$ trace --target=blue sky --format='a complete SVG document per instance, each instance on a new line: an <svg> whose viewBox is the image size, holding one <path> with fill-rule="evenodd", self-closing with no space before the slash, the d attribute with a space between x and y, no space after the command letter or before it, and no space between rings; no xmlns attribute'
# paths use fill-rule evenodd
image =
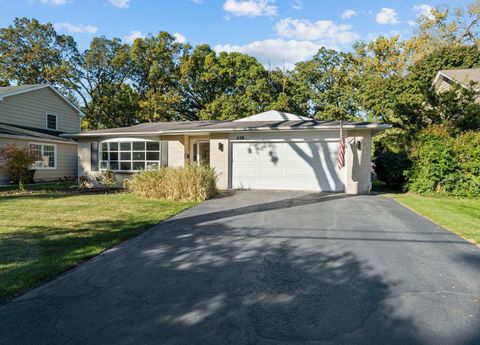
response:
<svg viewBox="0 0 480 345"><path fill-rule="evenodd" d="M448 3L449 7L466 6L471 0L446 0L442 2L423 0L282 0L13 0L1 0L0 26L4 27L12 23L14 17L28 17L55 24L58 31L74 36L81 49L85 49L94 36L118 37L128 42L134 38L161 31L167 31L176 35L178 40L193 44L208 43L217 50L239 51L256 56L263 64L274 66L291 65L312 55L322 46L348 51L355 40L368 40L382 34L390 35L398 33L404 38L410 37L414 28L413 21L420 15L428 15L430 7Z"/></svg>

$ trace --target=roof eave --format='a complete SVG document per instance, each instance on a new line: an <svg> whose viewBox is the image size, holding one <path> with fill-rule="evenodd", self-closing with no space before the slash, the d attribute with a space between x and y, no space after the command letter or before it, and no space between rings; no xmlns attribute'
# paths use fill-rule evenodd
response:
<svg viewBox="0 0 480 345"><path fill-rule="evenodd" d="M105 132L101 133L91 132L87 132L71 134L64 134L61 136L77 138L85 137L118 136L141 136L186 134L197 133L220 133L243 132L258 132L281 131L303 131L322 130L320 131L329 130L339 130L341 126L337 125L337 126L320 127L300 128L285 127L283 128L260 127L256 128L232 128L210 129L175 130L170 130L146 132ZM392 126L389 124L370 124L368 125L343 125L343 129L351 130L358 129L366 129L375 130L376 133L387 129Z"/></svg>
<svg viewBox="0 0 480 345"><path fill-rule="evenodd" d="M38 137L27 135L20 135L10 134L0 133L0 137L17 139L22 140L26 140L38 142L49 142L67 144L76 144L78 143L74 140L70 139L71 140L63 140L59 139L47 138Z"/></svg>

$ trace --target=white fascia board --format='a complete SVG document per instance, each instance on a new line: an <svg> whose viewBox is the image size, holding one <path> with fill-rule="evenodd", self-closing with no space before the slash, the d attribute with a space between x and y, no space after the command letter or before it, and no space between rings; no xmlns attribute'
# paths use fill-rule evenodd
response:
<svg viewBox="0 0 480 345"><path fill-rule="evenodd" d="M252 128L251 129L245 128L215 129L198 129L186 131L187 130L174 130L150 132L126 132L104 133L90 133L88 132L70 135L63 135L61 136L80 137L89 137L112 136L126 136L130 135L139 136L164 135L188 134L197 133L219 133L242 132L266 132L289 131L318 131L339 130L341 126L331 126L329 127L305 128L276 128L274 129L266 127ZM344 125L343 129L353 130L358 129L375 129L382 130L390 128L391 124L375 124L373 125Z"/></svg>

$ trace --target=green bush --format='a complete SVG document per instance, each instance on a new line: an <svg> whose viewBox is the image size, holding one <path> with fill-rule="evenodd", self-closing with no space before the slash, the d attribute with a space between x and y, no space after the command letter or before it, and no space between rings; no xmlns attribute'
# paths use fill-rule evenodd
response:
<svg viewBox="0 0 480 345"><path fill-rule="evenodd" d="M409 190L420 193L430 193L432 192L464 197L480 197L480 132L466 132L454 137L450 136L446 131L438 127L434 127L422 132L418 139L415 143L411 153L411 157L413 164L407 175Z"/></svg>
<svg viewBox="0 0 480 345"><path fill-rule="evenodd" d="M180 168L162 168L158 170L147 170L135 174L129 183L130 190L143 197L163 199L179 201L203 201L217 194L216 181L216 175L214 169L204 164L197 165L190 165Z"/></svg>

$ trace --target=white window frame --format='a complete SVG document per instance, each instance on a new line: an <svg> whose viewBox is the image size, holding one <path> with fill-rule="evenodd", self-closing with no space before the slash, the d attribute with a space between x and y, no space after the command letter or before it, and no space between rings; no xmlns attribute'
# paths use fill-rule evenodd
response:
<svg viewBox="0 0 480 345"><path fill-rule="evenodd" d="M196 164L200 161L200 155L199 144L204 143L210 144L210 140L208 139L203 138L201 139L191 139L190 148L190 162ZM195 158L194 156L194 148L195 144L197 147L197 154Z"/></svg>
<svg viewBox="0 0 480 345"><path fill-rule="evenodd" d="M54 148L54 165L53 167L47 166L48 167L40 166L32 166L31 170L56 170L57 168L57 145L53 143L34 142L30 142L29 145L40 145L41 147L41 155L43 158L44 150L44 146L53 146Z"/></svg>
<svg viewBox="0 0 480 345"><path fill-rule="evenodd" d="M147 170L147 162L153 162L158 163L158 167L157 170L161 168L162 156L162 142L164 141L158 140L138 138L114 138L110 139L104 140L99 143L98 157L99 169L100 171L111 170L116 173L135 173ZM137 170L132 170L110 169L110 159L104 161L102 158L103 153L102 146L103 143L111 143L114 142L119 145L119 150L117 151L119 154L119 158L117 161L120 168L120 162L122 161L120 158L120 154L122 150L120 150L120 143L125 142L131 142L131 147L130 151L123 151L124 152L131 152L131 159L129 160L133 168L133 142L145 142L145 145L149 142L156 142L160 144L159 151L159 160L147 160L146 156L148 151L145 146L145 151L139 151L141 152L145 152L145 158L143 161L145 164L145 169ZM107 168L102 168L102 162L107 162Z"/></svg>
<svg viewBox="0 0 480 345"><path fill-rule="evenodd" d="M47 112L45 116L45 121L46 129L51 130L58 130L58 115L50 113ZM56 126L55 129L52 129L48 127L48 118L49 114L51 116L55 116L55 122Z"/></svg>

